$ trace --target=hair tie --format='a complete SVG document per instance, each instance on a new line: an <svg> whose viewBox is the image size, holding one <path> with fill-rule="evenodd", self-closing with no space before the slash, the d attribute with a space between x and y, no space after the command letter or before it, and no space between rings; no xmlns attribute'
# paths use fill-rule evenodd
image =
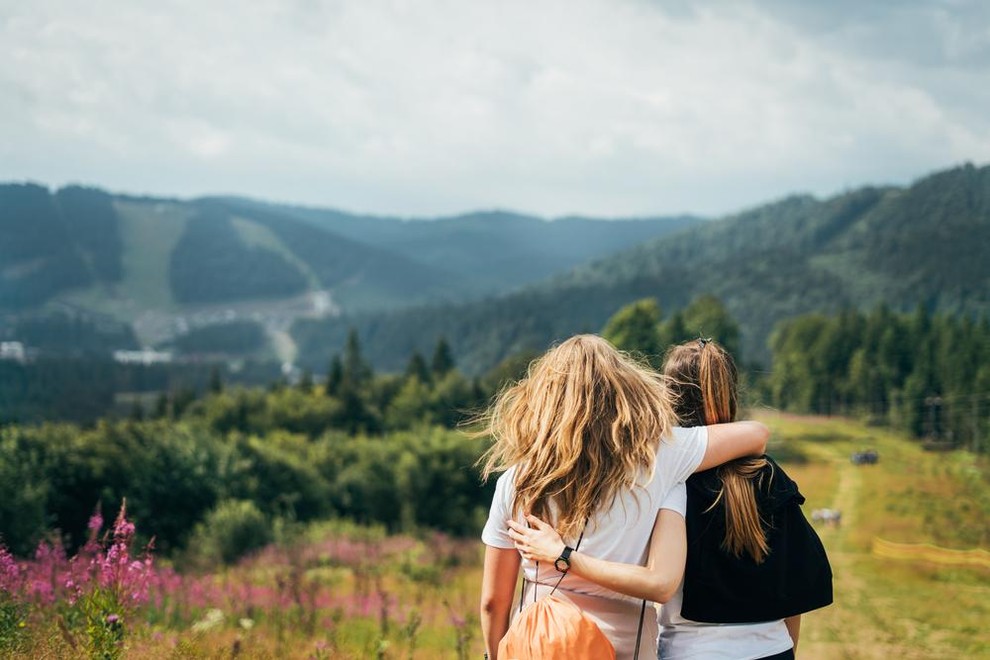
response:
<svg viewBox="0 0 990 660"><path fill-rule="evenodd" d="M700 336L698 340L700 348L704 350L705 345L712 341L711 338L702 338Z"/></svg>

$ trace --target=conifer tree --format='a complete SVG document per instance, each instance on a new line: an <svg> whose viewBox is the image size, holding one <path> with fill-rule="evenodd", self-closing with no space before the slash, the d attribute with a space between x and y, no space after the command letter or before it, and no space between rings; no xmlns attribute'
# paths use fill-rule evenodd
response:
<svg viewBox="0 0 990 660"><path fill-rule="evenodd" d="M431 370L434 376L439 379L453 369L455 365L449 345L445 338L441 336L438 340L432 356L431 365Z"/></svg>
<svg viewBox="0 0 990 660"><path fill-rule="evenodd" d="M343 364L339 354L333 356L330 362L325 387L325 392L327 396L335 396L339 393L343 378Z"/></svg>
<svg viewBox="0 0 990 660"><path fill-rule="evenodd" d="M424 384L428 384L432 381L430 372L427 368L425 360L419 352L415 351L409 361L406 368L405 374L408 379L414 377Z"/></svg>
<svg viewBox="0 0 990 660"><path fill-rule="evenodd" d="M372 369L362 356L360 342L356 329L352 328L349 332L344 351L342 369L343 381L354 387L362 387L373 375Z"/></svg>

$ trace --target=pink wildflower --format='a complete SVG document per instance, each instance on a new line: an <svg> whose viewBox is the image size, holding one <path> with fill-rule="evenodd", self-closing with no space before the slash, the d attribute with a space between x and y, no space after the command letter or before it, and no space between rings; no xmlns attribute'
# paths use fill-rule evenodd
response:
<svg viewBox="0 0 990 660"><path fill-rule="evenodd" d="M89 520L87 527L90 532L94 533L98 533L100 529L102 529L104 521L102 515L99 510L99 505Z"/></svg>
<svg viewBox="0 0 990 660"><path fill-rule="evenodd" d="M20 581L20 570L16 560L9 552L5 546L0 545L0 591L4 591L11 593L15 591L19 585Z"/></svg>

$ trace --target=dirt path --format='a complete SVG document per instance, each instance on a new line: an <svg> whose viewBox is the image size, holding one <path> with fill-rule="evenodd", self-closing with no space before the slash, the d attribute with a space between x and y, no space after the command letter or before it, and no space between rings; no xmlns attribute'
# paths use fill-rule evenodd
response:
<svg viewBox="0 0 990 660"><path fill-rule="evenodd" d="M910 621L891 621L885 607L879 607L880 597L872 592L862 575L865 566L874 561L868 549L856 547L851 537L863 515L868 515L863 509L861 496L863 480L869 477L869 471L855 465L828 452L828 458L838 473L836 490L830 508L842 512L841 526L829 527L818 524L817 529L827 549L833 572L834 603L830 607L804 616L799 657L803 660L829 660L840 659L863 660L910 660L935 657L929 651L921 651L910 643Z"/></svg>

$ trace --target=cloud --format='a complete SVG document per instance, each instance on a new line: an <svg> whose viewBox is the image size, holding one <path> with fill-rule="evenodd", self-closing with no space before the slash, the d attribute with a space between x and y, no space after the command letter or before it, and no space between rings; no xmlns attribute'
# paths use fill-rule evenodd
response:
<svg viewBox="0 0 990 660"><path fill-rule="evenodd" d="M149 4L107 0L87 4L52 1L0 4L0 37L9 55L0 68L0 179L35 179L54 184L80 180L124 191L187 195L228 192L365 211L421 215L503 206L550 215L575 212L615 215L687 211L719 214L797 190L825 193L869 182L902 181L963 160L990 161L990 36L982 3L766 3L664 4L642 0L588 0L486 3L445 0L190 2L175 0Z"/></svg>

